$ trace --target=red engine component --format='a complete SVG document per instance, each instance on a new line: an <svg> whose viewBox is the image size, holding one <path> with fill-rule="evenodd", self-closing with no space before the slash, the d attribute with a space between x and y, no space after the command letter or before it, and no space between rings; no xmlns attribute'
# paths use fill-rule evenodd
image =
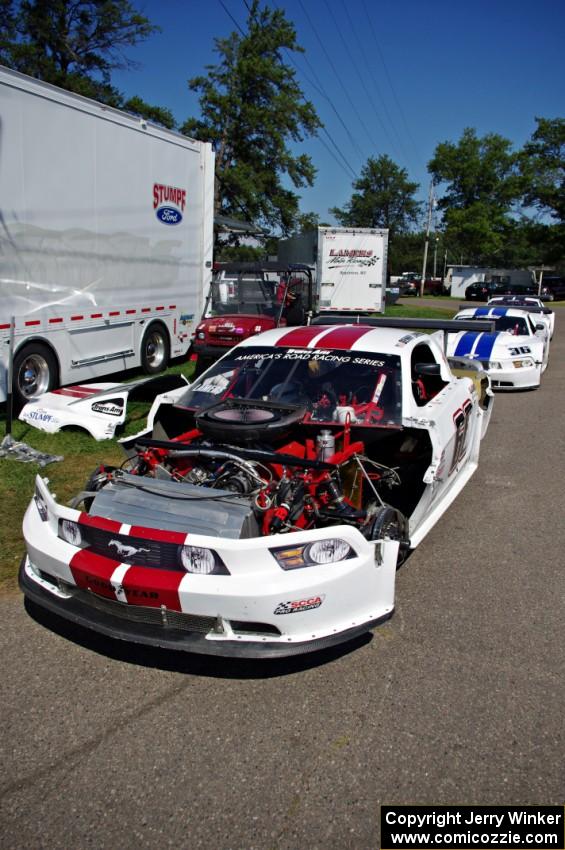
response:
<svg viewBox="0 0 565 850"><path fill-rule="evenodd" d="M350 423L346 422L343 428L331 435L336 449L328 458L319 459L315 439L293 440L276 449L268 450L261 447L211 446L198 429L193 429L166 443L160 442L139 450L133 473L155 477L167 473L172 479L211 488L230 491L249 498L263 535L314 527L339 520L360 525L366 520L366 512L359 509L361 498L352 499L345 496L340 472L356 465L351 461L364 452L364 442L350 440ZM369 480L376 481L380 476L372 470ZM357 478L362 482L363 476L359 471Z"/></svg>

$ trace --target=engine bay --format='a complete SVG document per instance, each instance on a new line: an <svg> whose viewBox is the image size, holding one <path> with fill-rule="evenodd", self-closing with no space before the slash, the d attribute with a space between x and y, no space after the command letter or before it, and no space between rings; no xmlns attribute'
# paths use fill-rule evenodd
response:
<svg viewBox="0 0 565 850"><path fill-rule="evenodd" d="M153 515L162 513L163 496L176 506L167 507L160 526L195 533L244 538L275 535L342 524L355 526L369 541L383 535L383 522L393 537L407 539L408 518L424 492L423 474L431 459L430 435L423 429L406 429L401 423L399 362L397 357L382 355L353 355L342 352L282 350L273 357L272 349L252 349L223 358L194 383L175 404L162 404L155 417L151 436L137 436L121 469L101 467L89 480L82 500L90 512L109 517L119 515L124 523L149 525Z"/></svg>

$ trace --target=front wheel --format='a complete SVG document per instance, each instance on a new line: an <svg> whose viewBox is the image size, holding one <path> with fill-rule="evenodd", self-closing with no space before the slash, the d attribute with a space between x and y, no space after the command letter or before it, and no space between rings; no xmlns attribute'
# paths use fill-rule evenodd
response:
<svg viewBox="0 0 565 850"><path fill-rule="evenodd" d="M408 528L408 521L400 512L388 505L383 505L377 512L371 526L368 538L371 540L387 540L398 541L400 545L398 553L397 566L401 565L407 557L409 551Z"/></svg>
<svg viewBox="0 0 565 850"><path fill-rule="evenodd" d="M156 374L163 371L168 365L170 353L170 346L168 333L165 327L160 323L156 323L149 326L144 335L141 346L141 364L142 368L146 374Z"/></svg>
<svg viewBox="0 0 565 850"><path fill-rule="evenodd" d="M20 407L34 398L55 388L58 384L58 367L56 357L49 347L40 343L30 343L17 352L14 358L13 373L13 388L15 404Z"/></svg>

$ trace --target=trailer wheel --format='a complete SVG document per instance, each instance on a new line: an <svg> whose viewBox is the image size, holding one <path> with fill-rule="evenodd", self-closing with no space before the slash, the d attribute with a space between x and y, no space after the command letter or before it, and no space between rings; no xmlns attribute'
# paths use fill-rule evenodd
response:
<svg viewBox="0 0 565 850"><path fill-rule="evenodd" d="M30 343L18 351L14 357L13 374L13 389L15 403L21 407L33 398L51 390L58 385L58 365L55 355L49 347L40 343Z"/></svg>
<svg viewBox="0 0 565 850"><path fill-rule="evenodd" d="M170 345L167 329L160 323L153 323L146 331L143 337L141 348L141 366L146 374L156 374L164 370L168 366L170 351Z"/></svg>

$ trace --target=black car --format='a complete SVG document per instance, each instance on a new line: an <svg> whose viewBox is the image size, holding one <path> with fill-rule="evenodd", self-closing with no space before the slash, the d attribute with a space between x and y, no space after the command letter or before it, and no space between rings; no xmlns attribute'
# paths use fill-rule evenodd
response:
<svg viewBox="0 0 565 850"><path fill-rule="evenodd" d="M486 281L481 282L475 282L469 285L465 290L465 299L469 300L488 301L492 296L511 295L537 295L537 289L533 286L516 286L512 287L509 283Z"/></svg>

